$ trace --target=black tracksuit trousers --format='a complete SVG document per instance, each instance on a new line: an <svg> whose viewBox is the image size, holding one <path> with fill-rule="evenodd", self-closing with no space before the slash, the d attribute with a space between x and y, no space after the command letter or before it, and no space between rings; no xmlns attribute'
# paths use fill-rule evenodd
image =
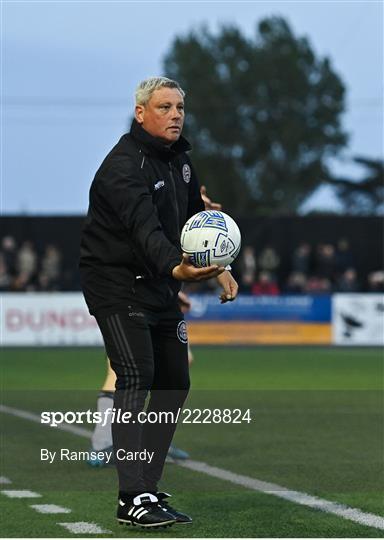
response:
<svg viewBox="0 0 384 540"><path fill-rule="evenodd" d="M161 477L167 453L176 428L176 423L170 421L170 414L166 421L158 421L154 423L133 422L139 412L143 411L148 394L150 395L146 413L152 412L151 422L160 411L173 412L175 417L185 401L190 386L189 377L187 342L183 315L176 304L165 311L151 311L134 306L120 306L95 315L103 337L107 353L117 377L114 406L118 410L132 412L133 416L130 423L112 423L112 431L115 456L118 449L120 458L128 452L139 452L144 450L155 453L151 462L136 460L116 459L119 482L119 490L125 494L136 494L148 491L153 492L158 491L158 483Z"/></svg>

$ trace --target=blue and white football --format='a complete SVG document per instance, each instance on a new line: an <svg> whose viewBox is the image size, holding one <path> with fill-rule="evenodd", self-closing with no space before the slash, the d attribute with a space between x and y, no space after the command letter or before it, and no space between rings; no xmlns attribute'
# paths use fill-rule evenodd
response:
<svg viewBox="0 0 384 540"><path fill-rule="evenodd" d="M226 266L232 263L239 253L241 245L241 233L235 221L229 216L223 212L215 210L208 210L197 213L187 221L182 230L181 237L181 246L184 253L188 254L193 265L200 267L205 267L215 264L221 266Z"/></svg>

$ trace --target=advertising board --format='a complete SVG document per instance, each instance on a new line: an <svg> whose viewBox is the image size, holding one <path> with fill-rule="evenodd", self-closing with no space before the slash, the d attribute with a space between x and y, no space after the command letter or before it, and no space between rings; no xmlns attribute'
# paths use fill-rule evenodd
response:
<svg viewBox="0 0 384 540"><path fill-rule="evenodd" d="M384 345L384 294L361 294L357 293L345 294L333 294L332 305L332 321L333 343L340 345Z"/></svg>

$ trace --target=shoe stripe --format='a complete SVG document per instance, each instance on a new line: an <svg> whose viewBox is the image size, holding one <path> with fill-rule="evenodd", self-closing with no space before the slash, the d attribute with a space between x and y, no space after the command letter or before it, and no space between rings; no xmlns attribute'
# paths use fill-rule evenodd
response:
<svg viewBox="0 0 384 540"><path fill-rule="evenodd" d="M148 511L148 510L143 509L136 515L135 516L138 521L143 515L144 515L149 512Z"/></svg>
<svg viewBox="0 0 384 540"><path fill-rule="evenodd" d="M135 507L133 506L129 509L128 514L128 515L132 515L132 513L135 509Z"/></svg>
<svg viewBox="0 0 384 540"><path fill-rule="evenodd" d="M133 517L137 517L139 513L140 513L145 509L142 507L140 507L136 509L133 513Z"/></svg>

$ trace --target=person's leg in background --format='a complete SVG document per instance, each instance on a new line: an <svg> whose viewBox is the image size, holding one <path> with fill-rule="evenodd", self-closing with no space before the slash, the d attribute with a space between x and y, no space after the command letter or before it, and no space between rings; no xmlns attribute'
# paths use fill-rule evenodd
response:
<svg viewBox="0 0 384 540"><path fill-rule="evenodd" d="M107 374L103 385L98 395L97 402L97 411L101 413L103 419L106 412L109 409L113 409L114 396L115 390L116 376L110 365L109 359L107 356ZM107 422L101 422L96 424L91 438L91 442L92 450L110 452L113 446L112 439L111 416L106 416ZM88 461L89 466L101 467L106 465L106 458L96 457L90 457ZM113 461L108 463L114 464L114 459Z"/></svg>

